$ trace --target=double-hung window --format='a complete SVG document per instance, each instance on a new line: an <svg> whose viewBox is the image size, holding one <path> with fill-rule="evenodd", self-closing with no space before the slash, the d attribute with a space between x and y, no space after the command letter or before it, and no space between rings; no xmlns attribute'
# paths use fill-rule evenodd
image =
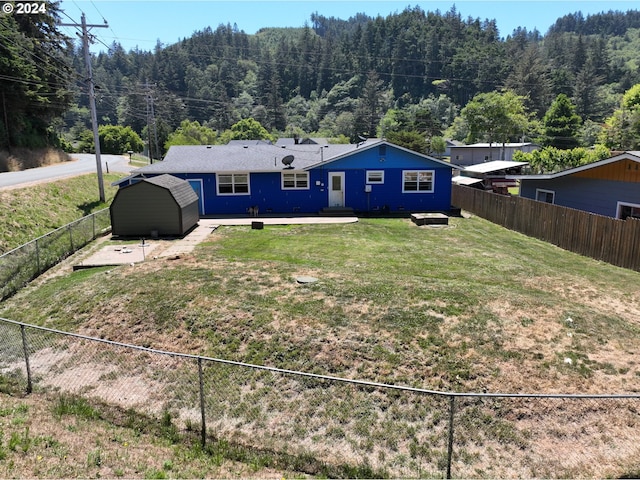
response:
<svg viewBox="0 0 640 480"><path fill-rule="evenodd" d="M304 190L309 189L309 172L282 172L282 190Z"/></svg>
<svg viewBox="0 0 640 480"><path fill-rule="evenodd" d="M403 193L429 193L434 191L434 170L412 170L410 171L403 171Z"/></svg>
<svg viewBox="0 0 640 480"><path fill-rule="evenodd" d="M250 195L249 184L249 173L235 173L233 174L217 174L217 195Z"/></svg>

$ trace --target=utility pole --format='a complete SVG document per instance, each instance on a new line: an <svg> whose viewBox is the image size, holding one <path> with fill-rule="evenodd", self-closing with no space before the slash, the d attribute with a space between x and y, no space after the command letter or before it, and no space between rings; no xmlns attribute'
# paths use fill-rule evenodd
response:
<svg viewBox="0 0 640 480"><path fill-rule="evenodd" d="M157 86L154 84L150 85L147 79L146 84L141 86L146 89L147 120L147 128L148 146L150 163L153 163L154 158L153 153L159 156L159 149L155 116L153 92L151 88ZM152 152L152 132L153 134L153 146L154 148Z"/></svg>
<svg viewBox="0 0 640 480"><path fill-rule="evenodd" d="M95 101L95 88L92 73L90 52L89 49L89 35L88 28L107 28L108 24L106 22L102 25L91 24L87 25L84 11L81 17L81 24L61 24L61 26L78 27L82 28L82 35L83 47L88 78L88 89L92 122L96 161L100 201L104 203L106 200L105 196L100 151L97 116Z"/></svg>

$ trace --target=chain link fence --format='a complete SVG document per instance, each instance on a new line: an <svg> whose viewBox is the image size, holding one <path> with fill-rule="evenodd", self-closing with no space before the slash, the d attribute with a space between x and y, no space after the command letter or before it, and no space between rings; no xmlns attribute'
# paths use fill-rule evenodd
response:
<svg viewBox="0 0 640 480"><path fill-rule="evenodd" d="M179 432L198 434L202 442L259 455L269 466L333 478L394 477L399 478L432 477L516 478L619 477L639 471L640 446L636 437L640 424L640 395L605 396L519 395L448 393L330 377L161 351L106 341L0 319L0 375L20 383L28 393L33 389L80 397L161 421L168 418Z"/></svg>
<svg viewBox="0 0 640 480"><path fill-rule="evenodd" d="M68 224L0 256L0 301L12 295L29 282L47 270L89 243L96 238L110 227L110 210L106 208Z"/></svg>

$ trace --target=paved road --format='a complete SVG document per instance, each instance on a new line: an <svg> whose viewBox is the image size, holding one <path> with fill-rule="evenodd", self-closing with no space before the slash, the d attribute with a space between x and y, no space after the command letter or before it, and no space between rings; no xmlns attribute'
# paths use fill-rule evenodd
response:
<svg viewBox="0 0 640 480"><path fill-rule="evenodd" d="M53 165L39 168L28 169L23 171L0 173L0 189L19 188L35 183L43 182L85 174L96 172L96 159L94 154L72 154L73 161ZM102 154L101 159L103 173L112 172L129 173L133 168L129 166L128 156L114 155L106 155Z"/></svg>

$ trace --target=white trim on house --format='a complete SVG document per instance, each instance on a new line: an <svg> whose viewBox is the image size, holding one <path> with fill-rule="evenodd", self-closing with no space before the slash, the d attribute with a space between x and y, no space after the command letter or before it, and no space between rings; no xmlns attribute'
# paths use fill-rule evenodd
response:
<svg viewBox="0 0 640 480"><path fill-rule="evenodd" d="M344 207L346 198L345 191L345 172L328 172L328 207ZM339 178L338 183L334 180Z"/></svg>
<svg viewBox="0 0 640 480"><path fill-rule="evenodd" d="M366 170L366 184L370 184L375 185L384 184L384 180L385 172L384 170Z"/></svg>
<svg viewBox="0 0 640 480"><path fill-rule="evenodd" d="M216 194L219 196L247 196L251 195L250 182L250 172L245 172L231 173L225 172L223 173L216 173ZM230 185L232 191L226 192L221 192L221 184L226 186ZM223 184L221 181L223 177L231 177L231 182L225 181ZM241 177L246 177L246 181L241 181ZM246 191L244 191L244 185L246 185Z"/></svg>
<svg viewBox="0 0 640 480"><path fill-rule="evenodd" d="M637 210L637 214L638 216L631 214L635 218L640 218L640 204L632 204L634 203L618 201L617 203L616 214L616 218L621 220L622 216L622 207L631 207L633 211L634 210Z"/></svg>
<svg viewBox="0 0 640 480"><path fill-rule="evenodd" d="M193 187L192 183L198 183L200 186L199 191L195 191L199 198L199 201L200 213L203 213L205 210L205 202L204 195L205 197L204 183L203 179L199 179L195 178L191 179L191 178L185 180L189 182L193 189Z"/></svg>
<svg viewBox="0 0 640 480"><path fill-rule="evenodd" d="M291 172L283 171L281 174L281 189L289 191L290 190L310 190L310 180L308 171L297 171ZM293 177L287 179L286 177Z"/></svg>
<svg viewBox="0 0 640 480"><path fill-rule="evenodd" d="M538 201L553 204L555 204L555 191L537 188L536 191L535 200ZM545 199L540 199L540 194L544 194L545 196L550 194L551 196L551 200L550 202Z"/></svg>
<svg viewBox="0 0 640 480"><path fill-rule="evenodd" d="M403 170L402 175L402 193L433 193L435 186L435 170ZM429 188L420 188L425 184L429 185ZM412 187L415 182L415 189Z"/></svg>

